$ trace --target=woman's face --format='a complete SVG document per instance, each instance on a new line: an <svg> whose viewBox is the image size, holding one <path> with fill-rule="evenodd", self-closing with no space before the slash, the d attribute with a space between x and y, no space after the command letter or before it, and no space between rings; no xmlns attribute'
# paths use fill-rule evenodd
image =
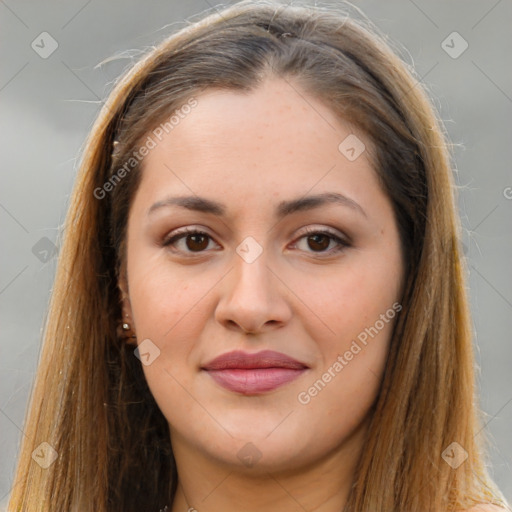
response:
<svg viewBox="0 0 512 512"><path fill-rule="evenodd" d="M132 203L128 220L126 269L129 300L124 307L137 335L140 356L149 387L169 424L175 457L196 455L223 465L277 471L300 467L334 454L346 453L360 445L369 410L377 394L386 359L391 332L400 304L403 268L399 237L390 201L381 190L363 145L370 142L339 120L325 105L283 80L269 79L257 90L247 94L213 89L197 97L197 104L170 129L150 133L156 144L145 157L141 183ZM216 364L210 364L215 358L238 350Z"/></svg>

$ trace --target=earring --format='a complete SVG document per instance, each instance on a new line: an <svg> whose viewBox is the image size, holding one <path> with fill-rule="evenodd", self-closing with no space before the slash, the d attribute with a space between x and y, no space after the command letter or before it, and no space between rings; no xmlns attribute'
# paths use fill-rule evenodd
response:
<svg viewBox="0 0 512 512"><path fill-rule="evenodd" d="M126 321L119 323L117 327L117 336L121 339L136 339L136 336L132 331L131 325L127 322Z"/></svg>

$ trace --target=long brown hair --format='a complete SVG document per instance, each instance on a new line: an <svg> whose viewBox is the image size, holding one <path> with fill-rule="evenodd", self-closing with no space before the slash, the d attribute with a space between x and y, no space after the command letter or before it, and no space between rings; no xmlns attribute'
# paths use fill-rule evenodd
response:
<svg viewBox="0 0 512 512"><path fill-rule="evenodd" d="M172 502L178 481L167 423L150 392L132 347L116 334L121 315L118 279L124 258L127 215L142 173L139 162L119 173L152 130L193 98L211 87L251 92L268 76L279 76L295 88L322 100L334 112L365 134L372 145L371 158L380 183L392 202L407 263L402 313L393 333L387 363L365 446L344 512L434 512L462 510L476 503L503 503L501 495L487 475L478 433L480 428L475 401L474 362L464 263L459 246L460 227L456 211L449 147L445 132L424 88L371 23L327 7L287 6L270 1L244 1L204 17L164 40L135 64L115 85L86 142L66 221L39 366L31 399L9 510L157 511ZM443 460L443 451L455 441L469 454L467 460L456 469ZM58 456L46 469L37 464L33 453L45 441Z"/></svg>

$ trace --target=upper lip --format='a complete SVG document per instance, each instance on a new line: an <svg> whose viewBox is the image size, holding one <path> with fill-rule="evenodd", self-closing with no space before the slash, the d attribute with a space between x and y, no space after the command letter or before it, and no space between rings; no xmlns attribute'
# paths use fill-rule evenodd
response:
<svg viewBox="0 0 512 512"><path fill-rule="evenodd" d="M255 353L249 353L239 350L236 350L220 355L201 367L205 370L245 369L272 368L305 369L307 365L293 358L282 353L270 350L266 350Z"/></svg>

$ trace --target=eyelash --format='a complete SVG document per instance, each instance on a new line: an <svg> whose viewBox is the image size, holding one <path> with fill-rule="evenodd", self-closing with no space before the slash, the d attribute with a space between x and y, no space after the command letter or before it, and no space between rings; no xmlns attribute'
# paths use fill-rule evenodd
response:
<svg viewBox="0 0 512 512"><path fill-rule="evenodd" d="M350 244L331 231L323 229L307 228L306 232L301 236L298 239L306 238L312 235L325 235L338 244L336 248L326 251L312 252L319 255L326 254L330 255L339 253L349 247ZM162 246L169 247L175 244L179 240L189 235L202 235L214 240L207 232L192 228L183 228L182 230L169 237L163 241ZM192 250L189 254L200 255L206 251L196 251L195 254ZM180 252L179 250L171 249L176 252ZM315 256L321 258L322 256Z"/></svg>

